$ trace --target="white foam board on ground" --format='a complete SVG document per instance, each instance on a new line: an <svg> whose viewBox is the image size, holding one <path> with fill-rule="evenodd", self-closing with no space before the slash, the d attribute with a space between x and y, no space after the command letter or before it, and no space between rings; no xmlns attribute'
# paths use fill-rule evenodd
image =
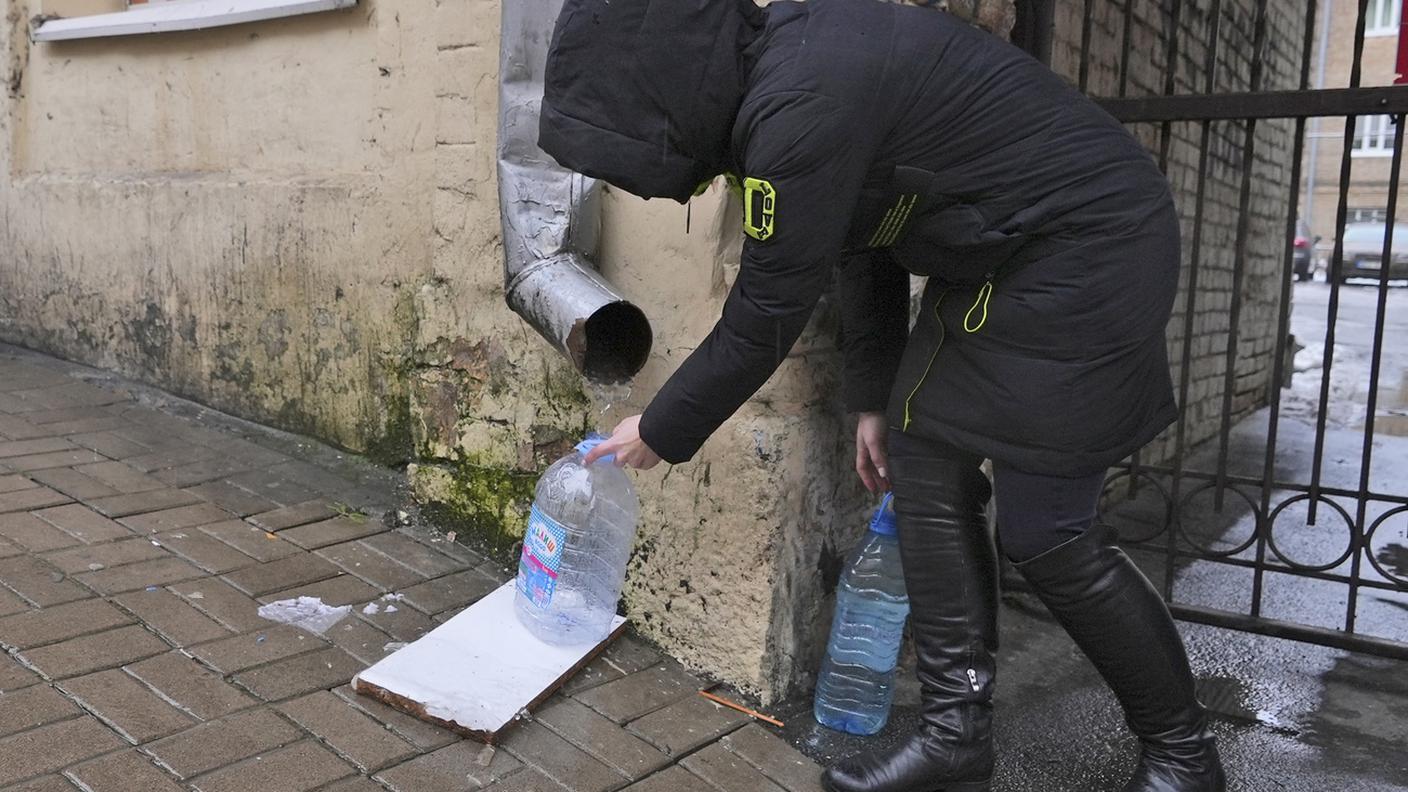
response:
<svg viewBox="0 0 1408 792"><path fill-rule="evenodd" d="M520 623L514 611L514 584L509 582L438 627L358 674L353 683L356 690L405 712L489 743L525 709L531 710L608 645L625 628L625 617L616 616L607 639L597 644L562 647L543 643Z"/></svg>

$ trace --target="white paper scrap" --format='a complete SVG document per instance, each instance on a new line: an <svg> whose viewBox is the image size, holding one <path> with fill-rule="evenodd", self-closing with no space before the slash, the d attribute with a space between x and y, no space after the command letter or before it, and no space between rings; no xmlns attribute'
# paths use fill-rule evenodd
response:
<svg viewBox="0 0 1408 792"><path fill-rule="evenodd" d="M301 596L295 599L282 600L262 605L258 610L258 615L268 620L292 625L320 635L350 613L350 606L346 605L337 607L328 606L316 597Z"/></svg>

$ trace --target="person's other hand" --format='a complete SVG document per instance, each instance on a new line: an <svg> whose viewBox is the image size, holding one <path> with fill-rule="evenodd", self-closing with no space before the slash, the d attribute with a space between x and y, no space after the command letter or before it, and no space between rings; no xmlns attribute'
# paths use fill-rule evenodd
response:
<svg viewBox="0 0 1408 792"><path fill-rule="evenodd" d="M617 425L608 439L602 442L590 451L585 460L590 465L603 456L615 454L614 462L617 466L648 470L663 461L640 437L639 430L640 414L625 419Z"/></svg>
<svg viewBox="0 0 1408 792"><path fill-rule="evenodd" d="M887 469L887 441L888 429L886 415L882 412L865 412L858 415L856 442L857 450L855 468L867 490L873 493L889 491L891 487Z"/></svg>

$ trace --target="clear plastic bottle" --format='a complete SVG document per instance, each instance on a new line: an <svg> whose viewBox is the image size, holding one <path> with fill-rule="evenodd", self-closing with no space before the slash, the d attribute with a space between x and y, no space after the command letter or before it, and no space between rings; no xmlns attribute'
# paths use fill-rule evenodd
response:
<svg viewBox="0 0 1408 792"><path fill-rule="evenodd" d="M583 456L606 438L593 433L571 453L551 465L538 481L526 531L516 585L515 606L520 622L543 642L560 645L595 643L605 638L616 611L639 516L639 503L627 474L607 456L588 467Z"/></svg>
<svg viewBox="0 0 1408 792"><path fill-rule="evenodd" d="M895 517L891 504L891 496L887 495L873 518L869 530L848 559L838 584L836 608L827 651L816 685L814 716L823 726L853 734L868 735L878 732L887 721L893 697L896 666L909 606L903 579Z"/></svg>

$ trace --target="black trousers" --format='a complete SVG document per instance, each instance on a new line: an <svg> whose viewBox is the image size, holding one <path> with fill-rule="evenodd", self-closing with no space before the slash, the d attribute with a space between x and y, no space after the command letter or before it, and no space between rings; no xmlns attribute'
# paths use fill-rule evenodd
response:
<svg viewBox="0 0 1408 792"><path fill-rule="evenodd" d="M994 490L998 516L998 540L1005 555L1014 562L1026 561L1081 535L1093 524L1105 477L1104 472L1071 478L1024 472L994 460L993 470ZM887 440L891 455L919 456L950 459L976 470L982 465L982 458L948 444L921 438L892 429ZM891 482L898 489L908 485L901 476Z"/></svg>

